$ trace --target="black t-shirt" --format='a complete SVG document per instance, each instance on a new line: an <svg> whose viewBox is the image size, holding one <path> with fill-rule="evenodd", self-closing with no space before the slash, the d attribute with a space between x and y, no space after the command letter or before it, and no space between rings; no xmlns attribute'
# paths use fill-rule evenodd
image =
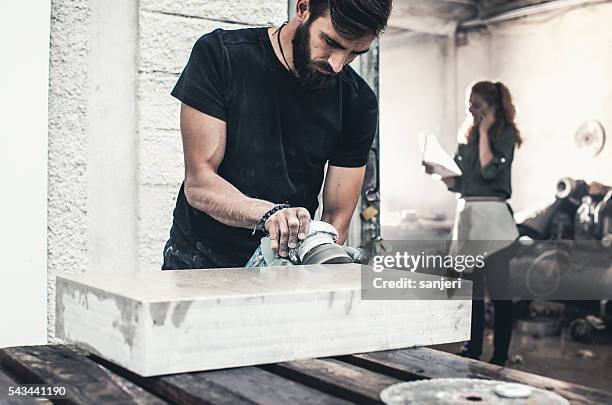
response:
<svg viewBox="0 0 612 405"><path fill-rule="evenodd" d="M230 30L218 29L201 37L195 44L187 64L172 92L173 96L197 110L226 122L227 134L225 153L217 173L248 197L306 207L313 217L318 205L317 198L322 185L325 164L346 167L364 166L376 132L378 113L377 99L369 86L348 65L328 88L313 91L303 88L293 74L285 69L275 54L266 28ZM221 266L239 267L244 265L258 245L261 234L252 235L252 230L227 226L189 205L185 197L183 184L180 189L175 210L172 233L194 246L204 246L209 251L227 259Z"/></svg>

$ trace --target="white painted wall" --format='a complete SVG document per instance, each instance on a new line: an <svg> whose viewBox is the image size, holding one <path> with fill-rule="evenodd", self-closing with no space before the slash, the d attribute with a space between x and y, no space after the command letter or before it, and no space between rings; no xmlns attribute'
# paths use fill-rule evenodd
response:
<svg viewBox="0 0 612 405"><path fill-rule="evenodd" d="M442 143L448 148L452 148L455 137L449 121L454 112L452 103L448 103L447 88L453 84L448 82L447 72L449 63L447 49L447 41L446 37L421 34L416 34L395 38L382 37L380 57L380 162L382 221L384 226L390 223L390 214L408 208L430 213L447 212L450 216L453 197L439 182L432 181L431 177L423 172L421 165L418 133L431 133L439 136Z"/></svg>
<svg viewBox="0 0 612 405"><path fill-rule="evenodd" d="M136 63L138 46L138 8L136 2L121 0L90 0L91 17L88 26L87 91L86 161L87 169L87 271L135 271L137 264L137 202L136 165L137 143Z"/></svg>
<svg viewBox="0 0 612 405"><path fill-rule="evenodd" d="M572 10L562 14L536 16L492 27L488 38L490 75L506 82L514 94L519 111L519 123L525 137L525 145L516 153L513 203L516 209L520 209L553 196L556 181L561 177L568 176L612 185L612 65L612 31L609 26L612 19L612 4L608 3ZM608 145L595 159L584 154L575 147L574 133L581 122L590 119L600 120L608 132ZM468 80L465 74L460 80Z"/></svg>
<svg viewBox="0 0 612 405"><path fill-rule="evenodd" d="M612 4L601 4L560 13L543 14L490 26L486 31L469 33L466 44L455 48L455 62L447 57L453 53L448 43L435 36L418 36L402 41L382 40L381 65L381 163L383 216L402 208L413 208L426 212L436 211L454 213L454 200L441 184L432 183L420 169L416 133L429 131L440 136L448 151L452 153L457 129L442 124L449 121L449 111L455 111L457 125L465 118L465 90L471 81L482 78L498 79L506 83L513 94L518 108L518 121L526 142L517 153L513 171L513 208L519 210L554 197L554 188L559 177L570 176L612 184L612 140L597 158L586 157L574 145L574 131L583 120L599 119L608 131L608 139L612 136L612 32L609 27L612 16ZM455 74L455 80L447 80Z"/></svg>
<svg viewBox="0 0 612 405"><path fill-rule="evenodd" d="M0 48L2 52L2 62L0 66L0 182L2 186L2 195L0 199L0 256L2 260L3 280L0 284L0 347L46 343L46 314L47 163L47 109L50 1L31 0L15 2L0 2Z"/></svg>

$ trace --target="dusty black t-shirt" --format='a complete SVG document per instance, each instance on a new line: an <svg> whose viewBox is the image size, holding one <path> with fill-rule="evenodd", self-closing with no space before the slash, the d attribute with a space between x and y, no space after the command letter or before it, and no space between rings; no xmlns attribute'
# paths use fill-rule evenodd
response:
<svg viewBox="0 0 612 405"><path fill-rule="evenodd" d="M323 182L325 164L346 167L364 166L376 132L378 113L377 100L372 90L348 65L329 88L314 91L303 88L291 72L287 71L275 55L266 27L228 31L219 29L201 37L195 44L187 64L172 92L173 96L195 109L226 122L227 134L225 154L217 173L247 196L307 208L313 217L318 205L317 197ZM227 226L189 205L185 197L183 184L180 189L174 214L172 234L195 246L203 246L210 252L226 259L221 265L229 267L243 266L257 247L261 234L251 235L251 230Z"/></svg>

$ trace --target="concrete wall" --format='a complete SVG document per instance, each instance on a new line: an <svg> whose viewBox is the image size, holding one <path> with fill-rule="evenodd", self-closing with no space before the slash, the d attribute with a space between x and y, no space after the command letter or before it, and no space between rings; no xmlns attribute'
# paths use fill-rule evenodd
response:
<svg viewBox="0 0 612 405"><path fill-rule="evenodd" d="M439 136L444 146L452 153L458 127L465 117L465 90L471 81L482 78L498 79L508 84L518 107L518 121L526 142L517 153L513 171L513 205L516 210L553 198L556 181L565 175L612 184L612 145L610 141L598 157L590 158L575 147L574 132L582 120L599 119L610 134L612 130L612 37L608 24L612 16L612 4L603 4L551 14L543 14L494 25L483 31L469 33L457 45L435 36L414 36L404 40L382 39L381 59L381 163L383 215L391 222L390 211L412 208L425 212L454 212L454 200L441 184L432 181L421 172L416 137L417 132L431 132ZM456 126L445 125L454 110Z"/></svg>
<svg viewBox="0 0 612 405"><path fill-rule="evenodd" d="M60 0L51 0L50 62L49 73L48 211L48 294L49 334L53 336L55 315L55 276L64 272L85 270L87 265L87 126L87 115L89 91L88 80L89 30L91 11L89 0L64 1Z"/></svg>
<svg viewBox="0 0 612 405"><path fill-rule="evenodd" d="M50 1L31 0L25 1L0 3L0 48L2 52L2 62L0 66L0 181L2 185L2 197L0 201L0 252L4 279L0 284L0 347L23 345L43 344L47 342L46 325L47 309L46 294L47 278L46 274L47 254L47 144L49 31Z"/></svg>
<svg viewBox="0 0 612 405"><path fill-rule="evenodd" d="M183 162L179 125L179 102L169 94L187 60L194 42L202 35L218 27L229 29L253 26L277 24L287 19L287 0L281 0L213 0L209 1L143 0L138 2L119 0L52 0L49 91L48 314L49 334L53 340L55 317L55 276L64 272L157 270L161 268L162 251L172 220L172 211L183 174Z"/></svg>

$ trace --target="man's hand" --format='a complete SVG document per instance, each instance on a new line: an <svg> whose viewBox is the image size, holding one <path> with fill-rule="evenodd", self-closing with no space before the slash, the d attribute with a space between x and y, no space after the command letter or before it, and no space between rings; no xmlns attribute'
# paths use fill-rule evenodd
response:
<svg viewBox="0 0 612 405"><path fill-rule="evenodd" d="M310 215L307 209L300 207L295 208L289 208L283 209L273 214L265 223L265 229L269 232L269 236L271 241L271 247L275 255L279 255L286 258L289 249L294 249L297 245L298 239L301 240L305 239L309 229Z"/></svg>

